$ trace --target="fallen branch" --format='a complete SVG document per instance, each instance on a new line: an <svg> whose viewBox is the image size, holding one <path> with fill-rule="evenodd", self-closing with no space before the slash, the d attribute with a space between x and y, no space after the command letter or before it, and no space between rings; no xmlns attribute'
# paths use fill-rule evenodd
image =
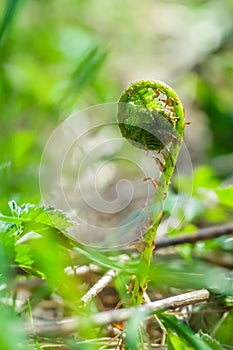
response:
<svg viewBox="0 0 233 350"><path fill-rule="evenodd" d="M146 317L153 313L157 311L162 310L181 308L184 306L191 305L205 301L209 298L209 293L207 289L202 289L159 300L146 304L140 306L122 309L116 309L108 311L101 312L91 316L87 319L88 318L83 318L75 317L67 319L61 321L43 322L38 322L34 318L34 328L30 327L26 329L27 334L31 335L48 336L54 336L67 334L75 332L78 330L79 326L86 322L91 325L95 324L100 326L125 321L127 320L138 312Z"/></svg>

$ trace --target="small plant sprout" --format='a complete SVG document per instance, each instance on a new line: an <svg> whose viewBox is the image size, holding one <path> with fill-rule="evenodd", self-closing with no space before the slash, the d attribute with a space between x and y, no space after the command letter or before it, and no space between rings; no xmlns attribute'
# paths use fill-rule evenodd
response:
<svg viewBox="0 0 233 350"><path fill-rule="evenodd" d="M134 306L142 303L144 294L147 287L149 270L153 251L155 247L155 242L156 232L162 218L163 210L163 202L166 197L167 192L176 163L183 138L185 125L184 112L182 104L174 90L162 82L151 80L142 80L132 84L124 91L119 100L118 119L119 125L122 135L133 145L144 150L160 153L163 160L154 157L160 171L160 178L155 180L151 180L156 189L153 205L158 209L152 214L150 227L146 232L143 238L144 244L143 249L140 253L140 259L132 293L133 301Z"/></svg>

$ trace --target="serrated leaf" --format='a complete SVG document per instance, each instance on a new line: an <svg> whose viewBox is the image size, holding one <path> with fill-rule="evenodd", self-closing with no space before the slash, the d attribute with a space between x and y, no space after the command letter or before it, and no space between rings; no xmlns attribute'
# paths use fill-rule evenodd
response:
<svg viewBox="0 0 233 350"><path fill-rule="evenodd" d="M66 232L66 229L71 226L75 223L67 216L68 215L60 210L59 210L52 207L46 207L40 206L42 207L30 206L32 207L28 207L22 212L21 217L22 218L26 218L28 222L28 220L45 225L59 230L62 232Z"/></svg>
<svg viewBox="0 0 233 350"><path fill-rule="evenodd" d="M27 203L20 206L19 207L15 201L10 201L9 206L13 215L14 216L6 216L0 213L0 220L7 222L17 223L18 224L32 221L46 225L60 230L61 231L66 231L66 229L75 223L68 217L66 213L52 207L48 207L40 206L40 207Z"/></svg>
<svg viewBox="0 0 233 350"><path fill-rule="evenodd" d="M62 232L66 232L67 228L75 224L65 213L59 210L52 208L44 208L44 210L39 213L35 218L34 220L39 223L42 223L49 226L57 229L61 231Z"/></svg>
<svg viewBox="0 0 233 350"><path fill-rule="evenodd" d="M12 214L12 216L6 216L0 213L0 222L7 223L2 225L3 228L6 228L7 224L10 225L15 224L15 231L17 231L17 235L19 243L23 243L22 237L30 232L38 233L44 236L48 235L58 242L60 244L65 247L70 249L74 246L79 244L73 238L69 236L67 232L67 228L74 224L67 215L67 214L59 210L55 209L51 207L36 206L31 204L24 204L19 207L15 201L11 201L9 204Z"/></svg>

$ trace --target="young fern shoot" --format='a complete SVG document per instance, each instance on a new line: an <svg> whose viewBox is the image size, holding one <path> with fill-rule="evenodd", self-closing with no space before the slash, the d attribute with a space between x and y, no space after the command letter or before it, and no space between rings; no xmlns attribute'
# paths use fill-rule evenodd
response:
<svg viewBox="0 0 233 350"><path fill-rule="evenodd" d="M163 205L175 166L183 138L185 125L184 112L182 104L174 90L162 82L151 80L142 80L132 84L124 91L119 100L118 119L119 125L122 135L133 145L144 150L156 152L160 153L163 159L162 161L158 158L154 157L160 169L160 177L156 184L156 191L152 206L157 209L153 213L151 219L151 224L143 238L143 248L140 255L138 270L134 283L132 295L134 305L138 305L142 303L144 293L147 287L149 271L151 262L152 254L155 247L155 242L156 232L162 218L163 210Z"/></svg>

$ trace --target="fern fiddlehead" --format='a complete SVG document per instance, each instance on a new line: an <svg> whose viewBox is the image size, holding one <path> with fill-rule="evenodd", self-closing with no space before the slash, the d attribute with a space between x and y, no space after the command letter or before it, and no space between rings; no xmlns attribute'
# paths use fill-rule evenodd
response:
<svg viewBox="0 0 233 350"><path fill-rule="evenodd" d="M174 90L162 82L151 80L142 80L132 84L124 91L119 100L118 121L122 136L126 138L132 145L147 151L159 152L163 157L163 161L157 160L161 173L159 180L156 183L156 191L153 203L159 209L152 214L150 226L143 238L143 248L140 254L140 259L138 267L138 272L135 279L132 296L133 298L133 304L138 305L142 302L144 293L147 287L149 270L153 251L155 246L154 242L155 240L156 232L162 218L163 206L163 202L166 197L167 192L177 159L184 133L185 120L183 106Z"/></svg>

